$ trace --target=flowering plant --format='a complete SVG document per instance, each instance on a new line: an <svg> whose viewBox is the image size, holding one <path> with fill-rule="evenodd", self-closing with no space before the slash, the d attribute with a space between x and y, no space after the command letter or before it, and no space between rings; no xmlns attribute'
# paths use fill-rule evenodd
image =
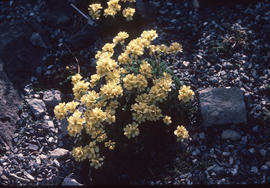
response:
<svg viewBox="0 0 270 188"><path fill-rule="evenodd" d="M59 104L55 107L54 112L57 119L67 118L68 122L67 128L69 135L76 138L76 146L72 152L76 161L89 160L91 166L97 169L102 166L105 158L105 153L111 150L121 150L126 147L130 140L134 140L135 144L143 144L140 138L147 137L144 133L145 129L157 130L154 124L161 124L166 129L170 129L174 127L174 123L170 114L175 113L181 108L181 104L185 105L193 99L194 93L189 86L182 85L166 64L161 62L162 55L175 54L182 51L181 44L174 42L168 47L165 45L152 45L151 42L158 37L157 32L153 30L143 31L140 37L132 40L125 46L125 42L129 35L125 32L119 32L117 36L113 38L113 43L106 43L101 50L96 53L96 74L91 75L91 78L83 80L82 76L79 74L72 76L74 101ZM188 138L188 133L184 126L180 125L175 129L174 133L178 141ZM114 49L121 46L124 52L117 54ZM176 103L177 99L181 102Z"/></svg>
<svg viewBox="0 0 270 188"><path fill-rule="evenodd" d="M110 16L114 17L118 12L120 12L122 7L128 3L130 4L136 2L136 0L108 0L107 3L107 8L105 8L103 14L105 17ZM95 20L99 20L101 15L102 5L99 3L92 3L94 4L90 4L88 9L89 11L90 16ZM128 21L131 21L135 12L135 8L133 8L129 6L123 9L122 12L123 17Z"/></svg>

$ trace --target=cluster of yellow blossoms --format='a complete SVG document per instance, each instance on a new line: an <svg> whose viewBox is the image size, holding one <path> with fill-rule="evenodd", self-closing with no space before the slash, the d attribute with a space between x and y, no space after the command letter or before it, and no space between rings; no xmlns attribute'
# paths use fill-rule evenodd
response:
<svg viewBox="0 0 270 188"><path fill-rule="evenodd" d="M136 0L109 0L107 3L108 7L105 9L104 10L104 15L105 17L109 16L113 16L113 17L121 10L121 6L119 3L119 1L123 2L124 3L128 2L133 3L137 2L136 1ZM94 19L97 20L100 18L101 12L102 7L101 4L96 3L89 5L89 8L88 8L90 16ZM133 18L134 12L135 14L135 9L133 8L128 7L128 8L123 9L122 13L124 17L125 17L127 21L131 21Z"/></svg>
<svg viewBox="0 0 270 188"><path fill-rule="evenodd" d="M174 133L177 137L177 141L182 141L187 138L189 137L188 131L187 131L185 127L181 125L182 126L177 126L177 128L174 132Z"/></svg>
<svg viewBox="0 0 270 188"><path fill-rule="evenodd" d="M194 92L190 89L190 86L183 85L179 91L178 99L181 101L186 102L187 102L191 100L193 100L194 96Z"/></svg>
<svg viewBox="0 0 270 188"><path fill-rule="evenodd" d="M101 11L102 7L101 4L96 3L94 4L89 5L88 12L89 10L89 13L93 19L99 20L101 12L100 9Z"/></svg>
<svg viewBox="0 0 270 188"><path fill-rule="evenodd" d="M132 40L125 46L125 40L130 36L125 32L120 32L117 36L113 38L113 43L108 43L103 46L102 50L97 52L96 57L96 74L91 75L90 81L82 80L82 76L79 74L72 76L74 101L59 104L55 107L54 112L57 119L63 119L67 116L68 124L68 131L69 135L74 137L85 133L89 135L92 141L87 145L74 148L72 152L76 161L89 160L91 166L98 168L103 164L104 158L100 153L100 147L104 147L110 150L114 150L116 143L110 139L107 132L117 126L123 126L123 133L128 139L138 136L140 133L139 127L146 121L157 121L161 120L167 125L172 124L171 116L163 115L159 104L167 99L170 92L173 81L172 77L169 73L157 74L153 72L154 68L150 63L145 60L140 60L139 57L145 54L145 48L150 53L152 48L158 49L164 52L164 46L160 45L151 45L151 42L158 36L155 30L149 30L142 33L140 37ZM116 110L128 111L132 113L132 118L130 123L126 125L113 125L117 122ZM179 91L179 100L185 102L193 99L194 92L188 86L183 86ZM126 93L135 94L135 100L134 104L130 104L129 109L119 108L121 104L119 103ZM178 126L174 133L180 140L187 138L188 134L186 130L183 126ZM118 44L122 44L124 52L117 57L118 61L113 59L114 49ZM182 50L181 46L177 43L173 43L166 52L169 53L176 53ZM118 7L114 5L120 0L110 0L110 7Z"/></svg>

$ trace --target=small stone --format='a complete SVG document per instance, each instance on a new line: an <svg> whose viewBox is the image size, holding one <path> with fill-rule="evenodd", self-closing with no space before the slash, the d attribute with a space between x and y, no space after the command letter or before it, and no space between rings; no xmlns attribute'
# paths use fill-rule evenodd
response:
<svg viewBox="0 0 270 188"><path fill-rule="evenodd" d="M58 160L54 159L53 161L56 166L59 167L60 167L60 162L59 164Z"/></svg>
<svg viewBox="0 0 270 188"><path fill-rule="evenodd" d="M54 139L53 137L50 137L48 140L49 143L52 143Z"/></svg>
<svg viewBox="0 0 270 188"><path fill-rule="evenodd" d="M43 100L46 105L47 109L51 112L52 112L54 108L61 100L61 92L57 90L52 89L52 90L45 91L43 95Z"/></svg>
<svg viewBox="0 0 270 188"><path fill-rule="evenodd" d="M267 171L268 170L268 166L266 165L262 165L260 169L262 171Z"/></svg>
<svg viewBox="0 0 270 188"><path fill-rule="evenodd" d="M254 148L250 148L248 151L252 154L256 153L255 152L255 149Z"/></svg>
<svg viewBox="0 0 270 188"><path fill-rule="evenodd" d="M62 183L62 186L81 186L84 184L81 184L74 179L70 177L73 175L71 174L65 178Z"/></svg>
<svg viewBox="0 0 270 188"><path fill-rule="evenodd" d="M202 132L199 134L199 138L203 140L205 139L205 134L206 133Z"/></svg>
<svg viewBox="0 0 270 188"><path fill-rule="evenodd" d="M63 148L58 148L50 152L50 156L54 158L61 158L66 156L69 152L69 151Z"/></svg>
<svg viewBox="0 0 270 188"><path fill-rule="evenodd" d="M234 166L236 167L231 170L231 173L234 177L238 172L238 166Z"/></svg>
<svg viewBox="0 0 270 188"><path fill-rule="evenodd" d="M190 63L191 62L185 61L184 60L183 65L186 67L188 67Z"/></svg>
<svg viewBox="0 0 270 188"><path fill-rule="evenodd" d="M32 175L25 171L24 170L24 175L30 180L34 181L35 179Z"/></svg>
<svg viewBox="0 0 270 188"><path fill-rule="evenodd" d="M27 99L27 101L33 114L34 114L36 118L43 117L41 116L45 115L46 109L45 103L42 100L38 99Z"/></svg>
<svg viewBox="0 0 270 188"><path fill-rule="evenodd" d="M29 144L28 149L35 151L36 151L40 148L38 146L33 144Z"/></svg>
<svg viewBox="0 0 270 188"><path fill-rule="evenodd" d="M270 161L269 161L264 164L270 168Z"/></svg>
<svg viewBox="0 0 270 188"><path fill-rule="evenodd" d="M200 154L200 150L196 148L192 153L193 156L195 156L199 154Z"/></svg>
<svg viewBox="0 0 270 188"><path fill-rule="evenodd" d="M250 171L255 174L258 173L258 168L254 166L250 168L252 169Z"/></svg>
<svg viewBox="0 0 270 188"><path fill-rule="evenodd" d="M235 141L240 139L241 137L241 135L237 132L233 130L229 129L223 131L221 136L222 138L222 139L226 140L230 140Z"/></svg>
<svg viewBox="0 0 270 188"><path fill-rule="evenodd" d="M232 153L228 152L223 152L222 155L227 157L228 156Z"/></svg>
<svg viewBox="0 0 270 188"><path fill-rule="evenodd" d="M235 162L234 161L233 157L230 157L229 160L230 165L231 165Z"/></svg>
<svg viewBox="0 0 270 188"><path fill-rule="evenodd" d="M259 149L261 150L259 151L262 157L265 158L267 154L267 150L263 149Z"/></svg>

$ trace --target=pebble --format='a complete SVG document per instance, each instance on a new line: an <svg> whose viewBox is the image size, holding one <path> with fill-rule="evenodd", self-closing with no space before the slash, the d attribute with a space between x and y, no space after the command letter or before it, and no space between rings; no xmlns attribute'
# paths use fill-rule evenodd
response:
<svg viewBox="0 0 270 188"><path fill-rule="evenodd" d="M60 158L64 157L68 155L69 151L63 148L56 148L55 150L51 151L50 156L54 158Z"/></svg>

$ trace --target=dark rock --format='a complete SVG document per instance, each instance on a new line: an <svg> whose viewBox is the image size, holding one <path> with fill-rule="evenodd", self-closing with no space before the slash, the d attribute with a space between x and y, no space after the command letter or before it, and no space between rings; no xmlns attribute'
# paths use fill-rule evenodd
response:
<svg viewBox="0 0 270 188"><path fill-rule="evenodd" d="M79 31L71 36L71 37L67 42L71 45L71 49L76 50L78 50L89 47L92 44L99 38L99 33L97 27L87 24Z"/></svg>
<svg viewBox="0 0 270 188"><path fill-rule="evenodd" d="M44 10L40 15L43 20L43 23L51 27L58 27L62 28L70 26L72 21L72 16L73 10L68 1L64 0L56 0L58 1L51 0L47 0L46 2L46 6L47 6Z"/></svg>
<svg viewBox="0 0 270 188"><path fill-rule="evenodd" d="M199 92L200 108L201 114L203 121L203 126L208 127L215 125L238 124L244 124L247 122L246 113L246 109L243 96L241 90L237 88L208 88Z"/></svg>
<svg viewBox="0 0 270 188"><path fill-rule="evenodd" d="M0 29L2 32L0 36L0 57L4 63L3 68L10 80L14 85L18 89L22 90L26 82L29 81L32 75L35 75L35 71L36 67L40 65L42 57L46 50L44 48L35 46L32 44L31 39L32 33L35 32L31 26L31 25L25 22L19 22L19 23L6 27L0 25Z"/></svg>
<svg viewBox="0 0 270 188"><path fill-rule="evenodd" d="M9 80L5 72L0 71L0 131L0 152L4 151L10 147L12 148L12 140L14 136L14 134L16 123L19 119L18 113L19 111L19 107L22 105L22 101L19 95L19 93L13 86L13 85ZM0 66L2 63L0 58L0 60Z"/></svg>
<svg viewBox="0 0 270 188"><path fill-rule="evenodd" d="M237 132L233 130L227 129L228 130L224 130L222 133L221 138L225 140L230 140L235 141L240 139L241 137L241 135Z"/></svg>

